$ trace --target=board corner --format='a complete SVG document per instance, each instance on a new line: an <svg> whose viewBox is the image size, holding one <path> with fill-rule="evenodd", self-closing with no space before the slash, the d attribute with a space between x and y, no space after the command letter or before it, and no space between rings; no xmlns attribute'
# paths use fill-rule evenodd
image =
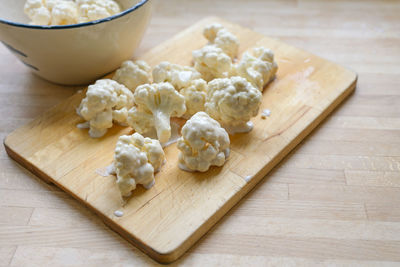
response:
<svg viewBox="0 0 400 267"><path fill-rule="evenodd" d="M9 157L14 159L13 155L17 153L16 152L12 150L12 149L9 143L9 138L11 134L12 136L12 133L9 134L3 138L3 145L7 154Z"/></svg>
<svg viewBox="0 0 400 267"><path fill-rule="evenodd" d="M184 254L187 249L182 248L182 243L181 245L174 248L163 250L152 248L150 253L147 253L152 259L159 263L164 264L168 264L172 263L176 261Z"/></svg>

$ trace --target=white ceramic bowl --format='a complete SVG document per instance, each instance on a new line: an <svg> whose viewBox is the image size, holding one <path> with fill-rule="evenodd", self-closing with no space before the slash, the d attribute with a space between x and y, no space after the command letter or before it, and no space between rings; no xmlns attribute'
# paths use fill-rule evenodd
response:
<svg viewBox="0 0 400 267"><path fill-rule="evenodd" d="M130 58L141 41L151 16L151 0L117 0L124 11L113 16L99 20L85 23L61 26L43 26L29 25L29 20L23 12L24 0L1 0L0 7L0 41L36 74L52 82L71 85L86 84L114 70L120 66L121 62Z"/></svg>

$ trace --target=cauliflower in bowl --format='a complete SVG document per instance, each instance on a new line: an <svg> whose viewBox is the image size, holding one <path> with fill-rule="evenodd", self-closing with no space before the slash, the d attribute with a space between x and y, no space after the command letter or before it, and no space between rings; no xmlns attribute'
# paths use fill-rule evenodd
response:
<svg viewBox="0 0 400 267"><path fill-rule="evenodd" d="M123 125L126 124L126 120L128 115L128 111L133 105L133 93L123 85L116 82L116 81L108 79L100 79L102 80L97 80L95 84L89 86L85 97L81 102L76 112L84 119L89 122L89 126L90 128L89 133L91 137L96 138L102 137L107 131L107 129L113 127L113 120Z"/></svg>
<svg viewBox="0 0 400 267"><path fill-rule="evenodd" d="M72 1L66 0L27 0L24 6L24 12L31 20L30 24L37 25L61 25L76 24L78 21L78 9L76 3Z"/></svg>
<svg viewBox="0 0 400 267"><path fill-rule="evenodd" d="M113 0L75 0L77 1L69 0L27 0L24 6L24 12L31 20L30 24L37 25L67 25L91 21L100 19L114 15L121 12L120 6Z"/></svg>
<svg viewBox="0 0 400 267"><path fill-rule="evenodd" d="M179 168L186 171L196 171L205 172L212 166L222 166L225 162L229 155L230 140L227 132L220 125L217 121L213 119L205 112L198 112L189 119L181 129L182 137L178 141L177 146L180 151L179 156Z"/></svg>
<svg viewBox="0 0 400 267"><path fill-rule="evenodd" d="M223 127L231 134L242 132L248 132L252 130L253 126L249 119L257 115L261 101L261 92L252 85L245 79L241 77L235 76L230 78L216 79L208 83L208 91L205 106L205 110L211 117L220 122Z"/></svg>
<svg viewBox="0 0 400 267"><path fill-rule="evenodd" d="M159 171L165 159L165 154L158 140L155 140L150 138L144 137L138 133L134 133L133 135L124 135L119 137L116 145L114 157L114 169L117 176L117 184L122 196L129 196L136 187L137 184L142 184L147 190L155 184L154 173Z"/></svg>
<svg viewBox="0 0 400 267"><path fill-rule="evenodd" d="M92 21L97 20L111 16L121 12L120 6L113 0L75 0L78 6L78 10L79 14L78 21L79 23Z"/></svg>

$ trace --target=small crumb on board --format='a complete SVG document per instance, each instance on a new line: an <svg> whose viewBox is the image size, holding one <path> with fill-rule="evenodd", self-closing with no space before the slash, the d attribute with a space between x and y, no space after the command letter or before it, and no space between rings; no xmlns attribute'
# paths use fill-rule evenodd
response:
<svg viewBox="0 0 400 267"><path fill-rule="evenodd" d="M246 182L248 182L254 177L252 175L248 175L244 178Z"/></svg>
<svg viewBox="0 0 400 267"><path fill-rule="evenodd" d="M124 215L123 211L117 210L114 212L114 215L117 217L122 217Z"/></svg>
<svg viewBox="0 0 400 267"><path fill-rule="evenodd" d="M264 119L266 119L266 117L270 116L271 112L269 109L264 109L261 114L261 118Z"/></svg>

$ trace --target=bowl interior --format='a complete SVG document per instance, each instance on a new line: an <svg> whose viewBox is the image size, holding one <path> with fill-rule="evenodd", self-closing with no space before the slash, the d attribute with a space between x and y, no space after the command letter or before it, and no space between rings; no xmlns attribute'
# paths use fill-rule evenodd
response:
<svg viewBox="0 0 400 267"><path fill-rule="evenodd" d="M1 0L0 15L0 19L1 19L13 22L22 23L28 24L30 20L29 19L24 13L23 8L26 1L27 0ZM122 10L125 10L136 5L136 4L140 2L140 0L114 0L120 4Z"/></svg>

